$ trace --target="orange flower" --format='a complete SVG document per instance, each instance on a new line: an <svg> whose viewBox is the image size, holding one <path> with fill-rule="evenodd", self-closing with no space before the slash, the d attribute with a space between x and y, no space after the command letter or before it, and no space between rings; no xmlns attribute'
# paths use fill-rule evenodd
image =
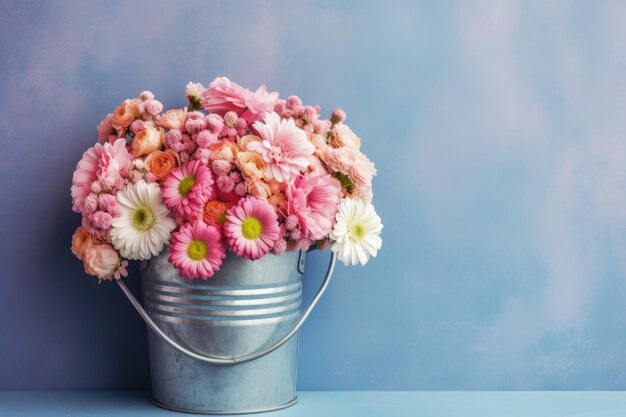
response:
<svg viewBox="0 0 626 417"><path fill-rule="evenodd" d="M145 161L150 171L155 175L158 180L162 180L166 178L172 170L179 165L179 158L175 151L168 149L164 151L157 150L149 154Z"/></svg>
<svg viewBox="0 0 626 417"><path fill-rule="evenodd" d="M85 227L79 226L76 230L72 238L72 245L71 249L73 254L82 261L84 259L85 251L94 245L95 239L91 233Z"/></svg>
<svg viewBox="0 0 626 417"><path fill-rule="evenodd" d="M226 219L226 212L230 206L228 204L218 200L211 200L206 203L204 208L203 215L203 219L206 224L211 225L219 225L223 224Z"/></svg>
<svg viewBox="0 0 626 417"><path fill-rule="evenodd" d="M138 107L139 99L132 99L134 100L127 99L114 111L112 116L111 123L114 128L120 133L120 131L124 131L139 114Z"/></svg>

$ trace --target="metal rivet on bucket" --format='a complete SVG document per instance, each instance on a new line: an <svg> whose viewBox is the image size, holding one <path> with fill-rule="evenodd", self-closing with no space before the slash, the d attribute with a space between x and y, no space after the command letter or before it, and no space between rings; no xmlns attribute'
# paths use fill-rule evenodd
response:
<svg viewBox="0 0 626 417"><path fill-rule="evenodd" d="M302 298L302 275L304 271L304 252L289 252L279 256L269 254L256 261L248 261L229 253L220 270L208 280L190 280L180 276L178 272L167 260L166 249L141 271L145 310L122 281L116 281L149 327L149 346L154 402L159 406L178 411L212 414L234 414L278 410L296 403L297 333L330 282L336 258L332 253L326 276L318 291L305 311L300 313Z"/></svg>

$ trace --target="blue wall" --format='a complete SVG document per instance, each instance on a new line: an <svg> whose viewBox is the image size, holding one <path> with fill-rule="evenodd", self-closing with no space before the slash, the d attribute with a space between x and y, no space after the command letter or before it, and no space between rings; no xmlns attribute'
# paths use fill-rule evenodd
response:
<svg viewBox="0 0 626 417"><path fill-rule="evenodd" d="M378 164L374 202L385 224L383 250L366 268L340 266L329 292L302 331L299 377L300 389L626 389L626 97L626 6L617 2L383 2L231 2L93 1L20 2L0 1L0 237L0 389L141 388L149 386L146 331L117 286L84 275L81 264L70 254L70 237L80 218L71 211L69 190L73 168L84 150L96 140L95 125L123 99L149 88L169 107L183 105L182 90L189 79L206 83L221 74L251 88L263 83L285 95L296 94L328 111L340 105L348 112L348 123L362 136L365 152ZM310 297L320 280L328 253L316 253L309 258L305 290ZM135 268L127 282L138 291Z"/></svg>

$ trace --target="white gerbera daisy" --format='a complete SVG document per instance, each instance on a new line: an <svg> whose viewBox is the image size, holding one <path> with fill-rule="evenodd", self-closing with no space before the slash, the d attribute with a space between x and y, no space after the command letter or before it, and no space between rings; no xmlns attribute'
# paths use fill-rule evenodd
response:
<svg viewBox="0 0 626 417"><path fill-rule="evenodd" d="M371 256L375 257L382 244L382 240L379 235L383 227L380 217L376 213L372 204L359 199L345 198L340 202L338 211L336 215L336 222L329 236L333 243L331 247L332 251L338 254L338 258L347 265L355 265L358 263L365 265Z"/></svg>
<svg viewBox="0 0 626 417"><path fill-rule="evenodd" d="M159 185L153 183L149 184L142 180L134 184L130 183L117 193L117 199L121 214L112 221L112 227L110 233L111 239L114 246L124 258L129 259L145 260L160 253L165 245L169 243L171 233L176 227L175 221L169 217L169 209L164 205Z"/></svg>

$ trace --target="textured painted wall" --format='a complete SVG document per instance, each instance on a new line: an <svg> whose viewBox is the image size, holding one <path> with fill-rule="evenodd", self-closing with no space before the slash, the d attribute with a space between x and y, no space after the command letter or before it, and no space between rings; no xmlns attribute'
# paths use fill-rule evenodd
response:
<svg viewBox="0 0 626 417"><path fill-rule="evenodd" d="M375 181L375 204L385 224L383 250L366 268L339 268L334 282L301 334L299 385L304 389L626 389L626 257L626 76L626 6L617 2L377 2L232 2L94 1L0 2L0 266L0 389L45 388L142 388L149 385L145 329L117 287L86 276L69 251L70 237L80 218L71 211L69 190L73 168L84 150L95 142L95 125L124 98L150 88L169 107L183 104L182 89L189 79L206 83L221 74L251 88L263 83L285 95L294 94L329 111L340 105L380 171ZM320 279L328 253L316 253L309 258L305 292L310 297ZM136 276L126 281L137 290Z"/></svg>

